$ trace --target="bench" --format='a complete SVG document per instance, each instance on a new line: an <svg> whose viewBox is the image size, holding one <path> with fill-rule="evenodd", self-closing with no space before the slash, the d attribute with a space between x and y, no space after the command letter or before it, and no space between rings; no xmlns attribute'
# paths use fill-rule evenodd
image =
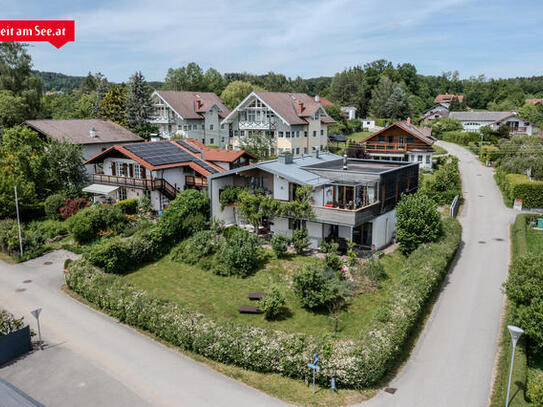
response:
<svg viewBox="0 0 543 407"><path fill-rule="evenodd" d="M251 300L260 300L266 297L266 293L260 292L252 292L248 294L248 299Z"/></svg>
<svg viewBox="0 0 543 407"><path fill-rule="evenodd" d="M261 314L264 312L257 307L249 306L240 306L238 310L239 310L240 313L251 314Z"/></svg>

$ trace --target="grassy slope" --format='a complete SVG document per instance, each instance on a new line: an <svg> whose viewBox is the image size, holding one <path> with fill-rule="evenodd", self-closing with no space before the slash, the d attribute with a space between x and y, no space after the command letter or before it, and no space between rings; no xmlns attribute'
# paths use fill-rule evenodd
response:
<svg viewBox="0 0 543 407"><path fill-rule="evenodd" d="M209 271L173 261L167 256L158 262L148 265L124 277L136 285L159 297L175 301L191 308L218 318L291 332L297 332L317 335L331 332L332 322L327 314L309 312L301 307L292 289L287 283L296 270L314 260L310 257L296 256L289 260L272 259L264 269L258 271L252 276L245 278L218 276ZM373 293L355 296L350 302L347 311L341 314L338 335L342 337L357 337L359 333L371 319L381 303L386 300L388 290L399 275L404 258L398 252L384 257L382 261L390 278L384 282L382 288ZM283 285L289 310L291 315L282 320L269 322L261 315L238 314L237 308L241 305L257 305L247 299L247 293L265 291L273 282Z"/></svg>
<svg viewBox="0 0 543 407"><path fill-rule="evenodd" d="M436 155L443 155L448 153L448 151L442 147L440 146L434 145L433 147L435 151L434 153L434 157Z"/></svg>
<svg viewBox="0 0 543 407"><path fill-rule="evenodd" d="M500 407L505 405L512 349L512 345L507 326L511 321L511 312L509 304L506 309L505 322L502 333L501 348L494 385L494 389L491 400L491 407ZM531 215L524 214L520 214L511 228L512 248L511 246L513 259L529 251L543 251L543 231L537 231L530 228L526 227L525 218ZM524 407L533 405L525 400L524 395L527 371L526 366L526 354L524 341L521 339L516 349L511 388L511 407Z"/></svg>

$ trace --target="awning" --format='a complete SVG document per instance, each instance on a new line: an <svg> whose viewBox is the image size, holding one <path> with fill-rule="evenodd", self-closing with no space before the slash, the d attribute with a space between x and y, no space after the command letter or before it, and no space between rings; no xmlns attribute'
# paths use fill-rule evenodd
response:
<svg viewBox="0 0 543 407"><path fill-rule="evenodd" d="M85 192L97 194L101 195L105 195L109 194L113 192L119 188L118 186L114 186L99 184L92 184L82 189Z"/></svg>

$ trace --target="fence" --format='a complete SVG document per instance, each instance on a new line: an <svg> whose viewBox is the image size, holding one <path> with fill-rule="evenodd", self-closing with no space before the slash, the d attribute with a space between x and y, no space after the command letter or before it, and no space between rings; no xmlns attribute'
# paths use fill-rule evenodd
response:
<svg viewBox="0 0 543 407"><path fill-rule="evenodd" d="M32 349L30 330L29 325L16 331L10 333L0 338L0 365L4 364L18 357Z"/></svg>
<svg viewBox="0 0 543 407"><path fill-rule="evenodd" d="M460 196L456 195L453 200L450 206L450 217L455 218L456 218L458 212L459 204L459 197Z"/></svg>

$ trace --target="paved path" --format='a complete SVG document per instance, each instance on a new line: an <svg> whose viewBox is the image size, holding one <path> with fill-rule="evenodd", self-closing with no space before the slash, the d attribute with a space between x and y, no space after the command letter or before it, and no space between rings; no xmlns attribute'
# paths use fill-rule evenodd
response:
<svg viewBox="0 0 543 407"><path fill-rule="evenodd" d="M40 318L43 337L48 345L44 351L36 351L17 361L0 369L0 377L6 380L47 406L63 407L132 406L281 406L285 404L224 376L162 345L100 313L74 300L59 290L63 280L62 265L69 252L58 251L22 264L10 265L0 262L0 305L18 315L23 315L36 332L36 324L29 311L38 307L44 308Z"/></svg>
<svg viewBox="0 0 543 407"><path fill-rule="evenodd" d="M459 219L463 226L462 245L458 258L445 282L431 315L406 365L389 386L398 389L393 395L381 391L374 399L362 405L366 407L399 406L404 407L483 407L488 405L499 330L499 324L503 301L501 286L505 279L509 260L509 226L514 220L515 213L505 206L493 179L492 170L481 165L471 153L455 144L440 142L450 153L459 157L465 201L465 205Z"/></svg>

